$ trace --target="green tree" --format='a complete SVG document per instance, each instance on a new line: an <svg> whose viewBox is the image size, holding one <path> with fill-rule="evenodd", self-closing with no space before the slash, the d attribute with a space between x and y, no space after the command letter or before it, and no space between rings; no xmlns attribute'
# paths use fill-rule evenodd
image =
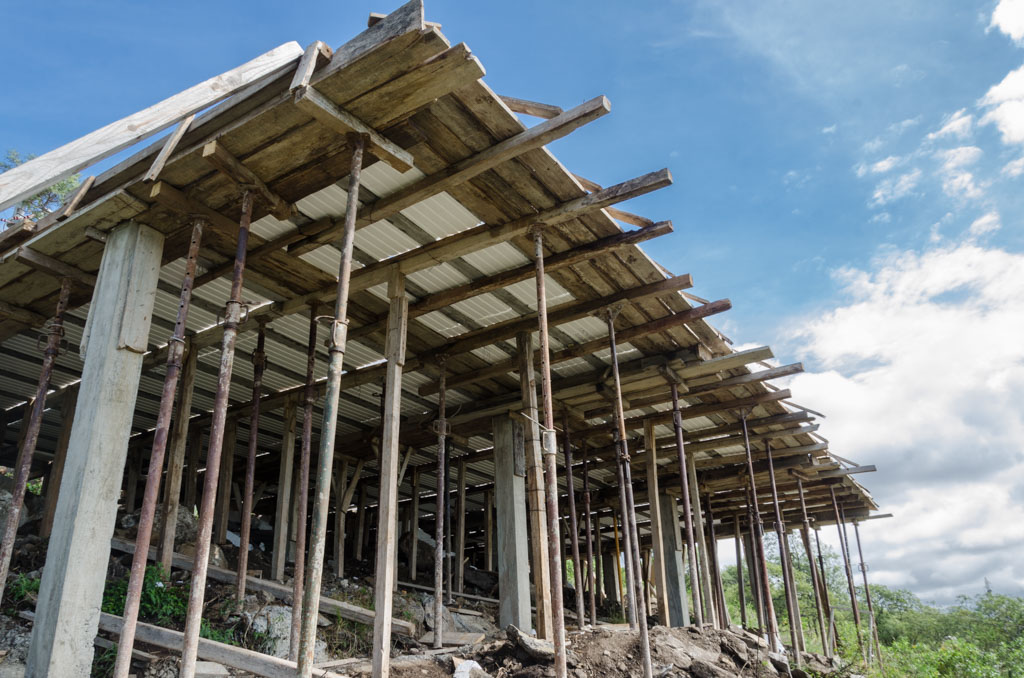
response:
<svg viewBox="0 0 1024 678"><path fill-rule="evenodd" d="M43 191L20 202L13 207L13 213L4 221L11 221L29 219L36 221L61 206L67 197L79 186L80 180L79 175L75 174L56 183ZM23 155L17 150L9 149L5 157L0 158L0 172L4 172L33 159L35 155Z"/></svg>

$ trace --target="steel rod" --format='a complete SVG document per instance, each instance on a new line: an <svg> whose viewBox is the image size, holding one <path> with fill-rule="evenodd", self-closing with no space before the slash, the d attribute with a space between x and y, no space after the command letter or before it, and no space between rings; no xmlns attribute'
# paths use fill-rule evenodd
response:
<svg viewBox="0 0 1024 678"><path fill-rule="evenodd" d="M876 654L879 664L882 665L882 656L875 617L873 609L873 604L867 577L867 566L865 562L859 534L859 525L855 520L853 523L859 559L859 563L862 574L867 605L869 614L870 628L876 649Z"/></svg>
<svg viewBox="0 0 1024 678"><path fill-rule="evenodd" d="M63 336L63 325L72 283L71 278L62 278L55 316L50 325L35 397L28 417L22 421L22 441L16 463L12 495L0 547L0 598L2 598L13 554L16 537L30 473L32 460L38 440L45 406L46 397Z"/></svg>
<svg viewBox="0 0 1024 678"><path fill-rule="evenodd" d="M548 528L547 545L550 580L555 668L556 678L564 678L567 674L562 576L561 541L558 522L558 495L556 461L557 448L555 439L550 350L548 330L546 290L544 263L543 230L538 225L533 232L536 279L537 310L543 417L541 435L542 451L544 466L546 519Z"/></svg>
<svg viewBox="0 0 1024 678"><path fill-rule="evenodd" d="M583 574L580 553L578 534L578 523L576 509L574 480L572 470L573 460L569 430L569 417L568 412L563 412L563 453L566 470L567 494L571 541L571 550L574 566L576 602L578 626L581 630L585 625L586 616L585 611L583 585Z"/></svg>
<svg viewBox="0 0 1024 678"><path fill-rule="evenodd" d="M217 491L236 340L241 316L243 279L253 202L253 193L247 189L243 194L230 296L226 304L220 366L210 429L203 489L201 500L189 599L185 623L180 678L194 678L210 548Z"/></svg>
<svg viewBox="0 0 1024 678"><path fill-rule="evenodd" d="M591 500L589 484L588 449L584 440L583 451L583 462L582 466L583 482L582 490L583 494L584 526L586 534L586 549L588 580L588 598L590 619L591 625L597 626L596 599L596 573L592 535Z"/></svg>
<svg viewBox="0 0 1024 678"><path fill-rule="evenodd" d="M821 547L819 530L815 529L814 531L821 589L825 610L828 614L829 622L827 626L829 637L835 640L828 644L832 653L836 652L839 644L838 637L838 629L835 620L834 611L831 606L824 560Z"/></svg>
<svg viewBox="0 0 1024 678"><path fill-rule="evenodd" d="M615 313L609 310L606 317L608 330L611 363L614 386L614 395L615 417L618 430L619 456L624 477L624 492L626 500L625 509L635 566L640 564L639 536L636 523L635 506L632 486L630 457L626 437L625 420L622 402L622 392L614 324ZM652 678L653 672L646 615L642 613L641 605L637 605L637 621L640 633L642 665L645 678ZM643 600L642 582L639 572L634 572L634 584L637 594L636 599L638 603Z"/></svg>
<svg viewBox="0 0 1024 678"><path fill-rule="evenodd" d="M831 651L828 645L825 627L825 615L818 569L815 564L810 542L810 525L807 510L802 479L797 476L797 486L801 509L802 520L801 537L808 560L814 597L820 637L823 653L830 657Z"/></svg>
<svg viewBox="0 0 1024 678"><path fill-rule="evenodd" d="M796 625L800 623L795 612L793 583L790 577L791 571L788 560L788 553L785 547L786 533L778 498L777 486L775 478L771 446L768 441L766 448L771 495L774 514L775 529L778 541L778 545L783 576L783 583L789 623L789 628L792 650L798 666L800 665L800 650Z"/></svg>
<svg viewBox="0 0 1024 678"><path fill-rule="evenodd" d="M857 638L862 657L866 654L861 631L861 625L854 578L844 531L844 523L840 513L834 487L830 486L830 493L840 544L841 555L845 570L857 634Z"/></svg>
<svg viewBox="0 0 1024 678"><path fill-rule="evenodd" d="M766 628L770 637L770 645L774 648L779 641L779 634L770 587L763 542L763 525L757 501L757 494L746 412L741 417L744 440L746 463L751 500L752 518L751 528L753 537L755 558L757 562L759 583L761 584L760 598L762 602Z"/></svg>
<svg viewBox="0 0 1024 678"><path fill-rule="evenodd" d="M444 539L445 529L444 506L446 502L447 490L445 479L447 474L446 455L446 436L447 432L446 409L446 358L442 355L439 361L440 378L438 396L437 443L438 448L437 459L437 494L435 498L435 543L434 566L434 599L433 603L434 627L433 648L438 649L442 648L443 620L443 607L442 598L444 583Z"/></svg>
<svg viewBox="0 0 1024 678"><path fill-rule="evenodd" d="M703 613L701 604L700 577L698 568L693 523L684 439L678 388L676 382L670 383L673 407L673 425L676 438L676 445L680 470L680 479L688 562L691 585L691 595L695 617L695 622L698 627L703 626Z"/></svg>
<svg viewBox="0 0 1024 678"><path fill-rule="evenodd" d="M195 278L199 250L205 219L198 218L194 220L181 289L176 320L169 342L165 376L149 463L147 478L136 538L136 548L132 561L123 614L124 622L121 630L113 675L117 678L126 678L129 674L142 591L156 510L177 385L183 362L185 332ZM179 415L187 418L188 412Z"/></svg>
<svg viewBox="0 0 1024 678"><path fill-rule="evenodd" d="M318 328L318 304L314 301L310 306L310 313L307 344L307 366L303 408L303 425L300 447L300 468L296 501L295 545L293 575L293 605L290 632L289 655L292 660L297 660L299 651L301 628L304 604L309 488L312 442L313 410L316 399L315 377L314 373Z"/></svg>
<svg viewBox="0 0 1024 678"><path fill-rule="evenodd" d="M332 474L343 363L346 349L348 321L347 313L361 170L366 139L359 135L349 135L348 140L352 153L349 176L344 227L342 232L341 253L333 321L331 325L326 393L324 399L318 464L311 533L311 547L307 566L298 657L298 676L308 678L312 675L328 515L331 473ZM304 459L304 465L308 468L308 461Z"/></svg>
<svg viewBox="0 0 1024 678"><path fill-rule="evenodd" d="M260 407L259 403L263 376L266 365L265 340L266 330L264 322L259 322L257 346L252 358L253 368L252 406L250 414L248 447L241 514L237 578L237 598L240 603L244 600L246 589L247 568L251 529L255 472L260 416Z"/></svg>

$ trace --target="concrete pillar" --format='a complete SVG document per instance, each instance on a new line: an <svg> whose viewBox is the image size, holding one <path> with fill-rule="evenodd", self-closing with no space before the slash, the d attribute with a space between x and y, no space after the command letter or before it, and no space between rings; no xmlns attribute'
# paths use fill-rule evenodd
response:
<svg viewBox="0 0 1024 678"><path fill-rule="evenodd" d="M523 424L506 416L498 416L493 419L495 480L494 497L497 513L497 532L499 587L499 626L504 629L511 623L524 630L531 629L530 587L526 505L526 475L523 430Z"/></svg>
<svg viewBox="0 0 1024 678"><path fill-rule="evenodd" d="M662 551L664 558L666 594L669 619L669 625L677 627L690 625L683 557L685 545L681 532L678 511L675 497L664 493L659 499L662 524Z"/></svg>
<svg viewBox="0 0 1024 678"><path fill-rule="evenodd" d="M102 596L121 485L120 473L110 471L124 467L144 354L147 346L163 246L163 236L149 227L130 222L114 228L108 236L82 339L83 374L41 586L25 676L89 676L94 653L93 640L97 633Z"/></svg>

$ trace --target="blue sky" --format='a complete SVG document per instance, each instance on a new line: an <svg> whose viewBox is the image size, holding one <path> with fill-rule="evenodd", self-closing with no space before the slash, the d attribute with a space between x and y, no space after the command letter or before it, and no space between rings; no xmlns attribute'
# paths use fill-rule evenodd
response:
<svg viewBox="0 0 1024 678"><path fill-rule="evenodd" d="M426 0L427 16L454 42L465 41L487 68L486 82L499 93L571 107L601 93L612 101L612 113L552 147L571 170L608 185L667 165L676 185L631 203L628 208L656 219L673 219L677 232L648 248L675 273L692 273L697 295L732 298L735 309L716 323L739 345L769 343L783 362L803 360L809 371L792 382L796 400L830 414L822 429L837 453L881 468L864 481L898 521L864 526L873 573L883 583L910 587L927 598L948 602L957 591L980 591L984 576L1006 592L1024 592L1024 532L1001 526L1024 521L1024 417L1016 404L1024 400L1024 230L1020 229L1024 197L1024 86L1024 46L1024 0L823 1L478 3ZM339 44L363 28L369 11L388 11L398 4L358 0L341 3L180 2L173 6L132 2L4 4L6 22L24 36L45 35L45 46L5 49L0 145L39 154L290 40Z"/></svg>

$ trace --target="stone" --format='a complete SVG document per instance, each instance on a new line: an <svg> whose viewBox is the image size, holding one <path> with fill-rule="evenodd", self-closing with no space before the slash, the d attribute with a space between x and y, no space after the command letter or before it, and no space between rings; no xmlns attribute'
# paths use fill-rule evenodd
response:
<svg viewBox="0 0 1024 678"><path fill-rule="evenodd" d="M269 605L264 607L257 613L245 613L253 631L266 634L267 638L267 646L266 653L279 658L288 658L292 618L292 608L284 605ZM314 654L314 662L323 662L329 659L327 652L326 642L318 638L315 645Z"/></svg>
<svg viewBox="0 0 1024 678"><path fill-rule="evenodd" d="M483 633L488 639L496 636L500 633L500 629L487 618L482 616L468 615L453 612L451 615L453 620L454 630L461 632L474 633Z"/></svg>
<svg viewBox="0 0 1024 678"><path fill-rule="evenodd" d="M216 567L223 569L232 569L222 549L217 544L211 544L209 554L209 566ZM193 543L184 543L176 547L177 551L186 556L194 556L195 552Z"/></svg>
<svg viewBox="0 0 1024 678"><path fill-rule="evenodd" d="M423 599L424 617L424 623L427 629L435 630L434 609L434 595L425 595ZM446 606L442 605L442 622L441 631L456 631L453 615Z"/></svg>
<svg viewBox="0 0 1024 678"><path fill-rule="evenodd" d="M453 678L491 678L489 674L475 661L471 660L461 660L456 663L456 668L453 674Z"/></svg>
<svg viewBox="0 0 1024 678"><path fill-rule="evenodd" d="M733 658L741 665L746 661L747 655L747 646L741 639L730 633L723 633L720 638L720 646L723 652Z"/></svg>
<svg viewBox="0 0 1024 678"><path fill-rule="evenodd" d="M690 675L694 678L732 678L733 673L724 671L711 664L701 660L694 660L689 669Z"/></svg>
<svg viewBox="0 0 1024 678"><path fill-rule="evenodd" d="M207 661L197 661L194 674L195 678L221 678L226 676L230 677L231 675L227 668L218 663Z"/></svg>
<svg viewBox="0 0 1024 678"><path fill-rule="evenodd" d="M24 678L26 667L22 662L4 661L0 666L0 678Z"/></svg>
<svg viewBox="0 0 1024 678"><path fill-rule="evenodd" d="M528 635L513 625L509 625L506 630L507 638L531 658L538 661L553 661L555 653L553 643L550 641L538 639Z"/></svg>

